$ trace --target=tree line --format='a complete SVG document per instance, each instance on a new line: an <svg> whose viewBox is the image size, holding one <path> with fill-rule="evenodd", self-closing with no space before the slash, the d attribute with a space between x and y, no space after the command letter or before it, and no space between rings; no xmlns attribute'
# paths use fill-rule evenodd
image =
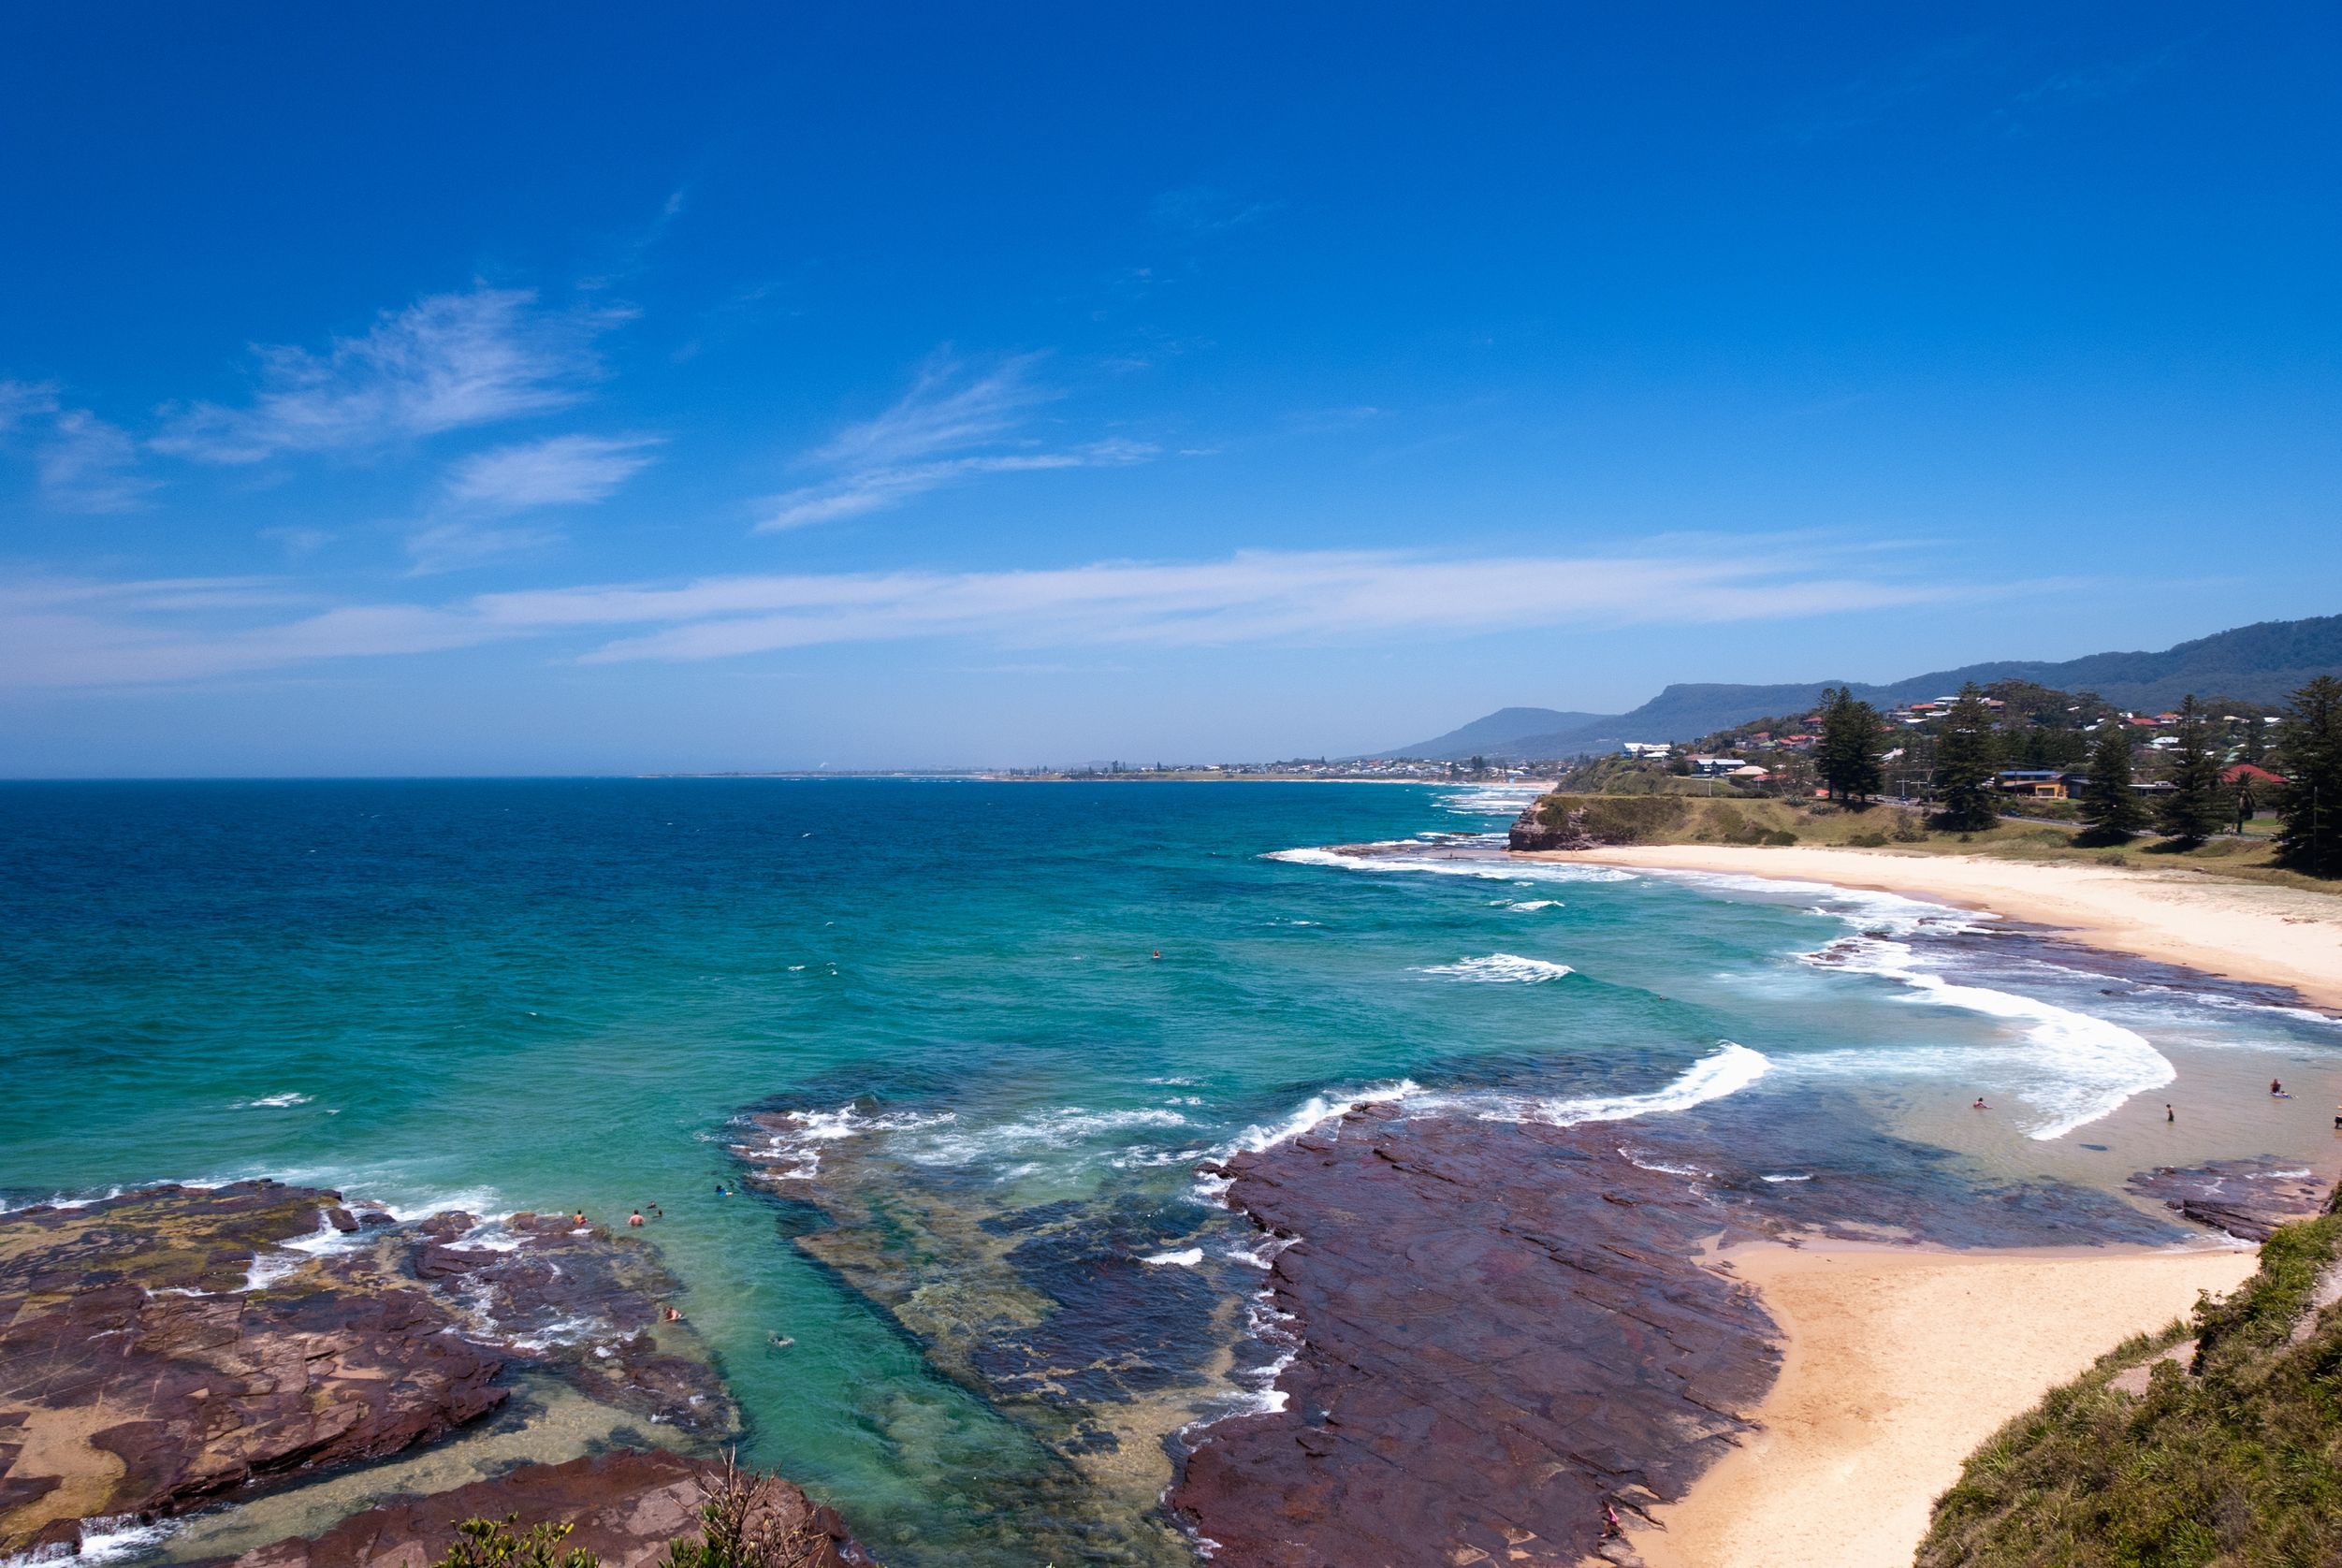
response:
<svg viewBox="0 0 2342 1568"><path fill-rule="evenodd" d="M2151 806L2134 786L2131 733L2120 715L2107 708L2087 733L2087 778L2078 801L2087 843L2119 845L2152 831L2182 849L2203 843L2233 818L2240 827L2259 806L2249 779L2228 783L2226 733L2206 706L2191 694L2181 703L2169 753L2168 784ZM2277 863L2320 877L2342 876L2342 680L2321 675L2295 691L2280 715L2274 760L2284 779L2275 790ZM1971 682L1964 687L1936 730L1929 782L1936 807L1932 825L1956 833L1984 831L1998 820L1996 776L2008 750L1981 689ZM1831 799L1859 807L1883 791L1884 724L1877 709L1840 687L1824 694L1813 765ZM2258 761L2265 746L2256 714L2248 725L2244 760Z"/></svg>

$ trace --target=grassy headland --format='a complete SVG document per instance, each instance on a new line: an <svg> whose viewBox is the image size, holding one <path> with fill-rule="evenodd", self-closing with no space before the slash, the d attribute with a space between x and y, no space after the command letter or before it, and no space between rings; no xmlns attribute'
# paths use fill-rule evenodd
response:
<svg viewBox="0 0 2342 1568"><path fill-rule="evenodd" d="M1557 792L1541 797L1533 808L1538 822L1559 830L1576 811L1585 831L1607 845L1811 846L1940 855L1970 855L2014 861L2146 870L2182 868L2208 875L2334 893L2336 884L2277 867L2267 833L2215 837L2185 849L2147 838L2117 849L2077 842L2082 824L2030 816L2000 818L1989 829L1966 834L1937 831L1922 808L1880 803L1859 807L1755 793L1708 780L1669 780L1677 790L1626 793Z"/></svg>

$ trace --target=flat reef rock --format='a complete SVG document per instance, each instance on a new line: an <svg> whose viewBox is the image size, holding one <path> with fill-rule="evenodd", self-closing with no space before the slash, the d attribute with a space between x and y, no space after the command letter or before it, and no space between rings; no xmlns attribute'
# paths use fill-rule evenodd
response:
<svg viewBox="0 0 2342 1568"><path fill-rule="evenodd" d="M2254 1158L2217 1161L2191 1168L2160 1167L2131 1177L2125 1185L2141 1196L2159 1200L2187 1219L2248 1241L2264 1241L2277 1227L2315 1216L2325 1209L2331 1183L2310 1170L2288 1165L2270 1155Z"/></svg>
<svg viewBox="0 0 2342 1568"><path fill-rule="evenodd" d="M315 1537L281 1540L231 1560L234 1568L424 1568L445 1554L462 1519L517 1517L519 1529L545 1521L574 1526L560 1549L591 1551L606 1568L647 1568L661 1560L671 1542L698 1529L699 1483L719 1467L663 1450L623 1450L561 1463L523 1465L499 1477L420 1498L394 1501L353 1516ZM807 1521L824 1543L813 1561L817 1568L856 1568L873 1561L832 1510L813 1504L798 1488L778 1480L768 1484L768 1515L785 1530Z"/></svg>
<svg viewBox="0 0 2342 1568"><path fill-rule="evenodd" d="M453 1213L405 1226L376 1208L353 1212L336 1192L258 1180L215 1188L160 1186L83 1205L35 1207L0 1216L0 1550L78 1545L81 1519L179 1513L242 1487L400 1453L494 1411L507 1397L498 1379L509 1365L542 1366L604 1401L712 1436L734 1429L737 1416L705 1357L677 1324L651 1332L659 1298L674 1287L648 1248L586 1227L518 1214L499 1228Z"/></svg>
<svg viewBox="0 0 2342 1568"><path fill-rule="evenodd" d="M1724 1226L1718 1206L1677 1176L1636 1166L1619 1151L1616 1128L1504 1125L1457 1118L1398 1119L1390 1106L1370 1106L1275 1147L1228 1161L1229 1201L1286 1245L1272 1263L1267 1288L1294 1357L1278 1381L1282 1410L1230 1418L1205 1429L1169 1503L1220 1560L1258 1568L1393 1568L1465 1563L1578 1564L1601 1545L1605 1499L1625 1508L1677 1496L1738 1433L1778 1371L1774 1327L1746 1287L1699 1263L1700 1245Z"/></svg>

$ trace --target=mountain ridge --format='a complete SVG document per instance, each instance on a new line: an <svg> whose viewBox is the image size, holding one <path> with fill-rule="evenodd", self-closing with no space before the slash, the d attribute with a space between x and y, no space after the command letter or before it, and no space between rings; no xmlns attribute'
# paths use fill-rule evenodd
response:
<svg viewBox="0 0 2342 1568"><path fill-rule="evenodd" d="M2025 680L2061 690L2093 691L2108 701L2130 707L2167 707L2188 693L2261 703L2276 703L2317 675L2342 675L2342 615L2259 622L2176 644L2163 650L2098 653L2066 661L1993 661L1924 674L1882 685L1837 680L1778 684L1677 683L1626 714L1603 716L1532 707L1503 708L1443 735L1377 755L1454 761L1476 754L1503 760L1557 758L1611 749L1625 741L1684 743L1732 725L1806 709L1828 688L1845 684L1857 698L1888 706L1949 694L1968 681ZM1530 716L1550 716L1518 728Z"/></svg>

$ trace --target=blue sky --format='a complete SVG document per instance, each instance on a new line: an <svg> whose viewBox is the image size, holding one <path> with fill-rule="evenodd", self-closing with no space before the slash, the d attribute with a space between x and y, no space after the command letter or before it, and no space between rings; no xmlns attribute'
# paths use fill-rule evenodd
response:
<svg viewBox="0 0 2342 1568"><path fill-rule="evenodd" d="M1675 680L1887 679L1975 660L2158 646L2240 622L2337 612L2337 33L2330 7L11 7L1 20L0 773L19 775L593 772L1264 757L1397 745L1511 703L1618 711Z"/></svg>

